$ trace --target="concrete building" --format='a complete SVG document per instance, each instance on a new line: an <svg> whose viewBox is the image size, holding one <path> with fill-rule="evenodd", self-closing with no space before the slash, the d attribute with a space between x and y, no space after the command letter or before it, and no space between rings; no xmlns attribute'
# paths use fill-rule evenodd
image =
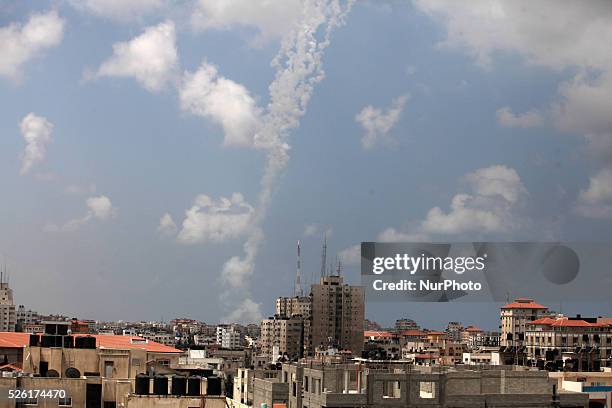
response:
<svg viewBox="0 0 612 408"><path fill-rule="evenodd" d="M320 365L310 362L301 364L283 364L281 382L286 385L288 408L358 407L373 408L395 407L460 408L486 407L523 408L548 408L552 406L553 397L559 401L559 407L589 407L587 394L564 391L553 396L553 387L546 372L539 371L487 370L441 370L419 369L403 364L382 366L378 364L344 364ZM284 400L281 387L274 383L278 389L277 400ZM255 394L259 392L259 384L255 381Z"/></svg>
<svg viewBox="0 0 612 408"><path fill-rule="evenodd" d="M528 327L527 324L540 318L547 317L551 315L547 307L537 303L534 300L525 298L517 298L514 302L507 304L501 308L501 335L500 342L502 347L521 347L524 341L525 332Z"/></svg>
<svg viewBox="0 0 612 408"><path fill-rule="evenodd" d="M12 349L11 359L21 358L21 362L15 362L12 372L0 379L0 388L45 389L66 389L66 396L58 399L39 398L34 401L24 401L28 404L43 407L71 406L76 407L102 406L106 407L124 406L126 397L133 391L135 375L166 368L177 362L182 351L138 337L106 335L87 336L83 335L66 335L70 322L47 322L45 326L46 333L42 335L32 335L25 333L0 333L0 346L6 346L5 350ZM0 407L11 407L16 405L4 405L0 402ZM9 376L19 372L19 377Z"/></svg>
<svg viewBox="0 0 612 408"><path fill-rule="evenodd" d="M234 378L232 403L237 406L239 405L254 406L261 407L261 398L266 399L265 403L268 403L271 408L274 399L271 394L269 399L263 398L261 392L258 401L260 405L254 405L254 384L256 379L265 380L272 382L279 382L281 377L281 371L277 369L249 369L244 368L238 369L238 373Z"/></svg>
<svg viewBox="0 0 612 408"><path fill-rule="evenodd" d="M332 347L351 351L356 356L361 356L364 344L363 329L364 325L365 305L364 288L360 286L353 286L343 283L342 275L322 276L319 283L312 285L312 314L311 333L312 345L309 354L313 354L315 348L319 347L326 348Z"/></svg>
<svg viewBox="0 0 612 408"><path fill-rule="evenodd" d="M524 344L527 350L527 356L534 363L542 368L547 364L551 368L563 368L575 371L599 371L601 367L612 367L612 322L608 323L609 319L585 318L579 315L572 318L565 317L555 318L543 318L527 323Z"/></svg>
<svg viewBox="0 0 612 408"><path fill-rule="evenodd" d="M562 390L587 393L589 396L589 403L591 408L612 408L612 369L607 368L600 372L554 372L548 373L551 379L557 381L558 388Z"/></svg>
<svg viewBox="0 0 612 408"><path fill-rule="evenodd" d="M242 334L237 328L232 325L219 325L216 329L216 341L222 348L233 349L242 348Z"/></svg>
<svg viewBox="0 0 612 408"><path fill-rule="evenodd" d="M420 369L400 364L383 366L370 364L344 364L318 365L311 362L303 364L283 364L282 382L287 385L288 408L359 407L377 408L392 407L465 408L482 407L527 408L548 408L552 406L553 396L553 387L546 372L539 371L489 370L442 370ZM563 391L555 396L559 402L557 406L567 408L588 407L588 395L581 393ZM255 383L255 393L259 392L257 383ZM280 393L276 398L283 399Z"/></svg>
<svg viewBox="0 0 612 408"><path fill-rule="evenodd" d="M276 316L263 320L261 324L261 354L271 356L271 361L275 362L279 356L285 356L291 360L296 360L303 356L304 344L303 325L304 320L300 317L287 317Z"/></svg>
<svg viewBox="0 0 612 408"><path fill-rule="evenodd" d="M396 320L395 325L395 329L397 332L409 330L418 330L419 328L418 324L414 320L407 318L404 318Z"/></svg>
<svg viewBox="0 0 612 408"><path fill-rule="evenodd" d="M4 276L0 280L0 331L5 332L14 332L17 324L16 310L13 301L13 292L8 283L4 281Z"/></svg>

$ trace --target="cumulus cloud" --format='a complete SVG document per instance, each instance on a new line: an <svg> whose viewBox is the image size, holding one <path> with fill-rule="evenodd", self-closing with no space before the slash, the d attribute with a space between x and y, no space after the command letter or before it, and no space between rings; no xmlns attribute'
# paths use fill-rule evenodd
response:
<svg viewBox="0 0 612 408"><path fill-rule="evenodd" d="M398 230L394 228L388 228L379 235L380 241L416 241L431 240L433 236L443 236L469 234L505 234L514 231L524 222L518 210L528 193L518 174L514 169L501 165L486 167L467 174L462 178L467 191L457 193L452 199L447 211L437 206L430 209L424 219L418 223L416 227L408 230Z"/></svg>
<svg viewBox="0 0 612 408"><path fill-rule="evenodd" d="M174 23L170 21L166 21L157 25L146 28L142 34L126 42L121 42L113 44L113 55L100 66L94 76L99 77L133 77L144 87L150 91L159 91L163 89L174 79L177 68L177 56L175 28Z"/></svg>
<svg viewBox="0 0 612 408"><path fill-rule="evenodd" d="M20 172L23 175L27 174L35 164L43 161L46 153L46 147L52 140L53 124L44 117L35 115L34 113L28 113L20 123L20 130L26 144L25 150L22 156L22 164Z"/></svg>
<svg viewBox="0 0 612 408"><path fill-rule="evenodd" d="M87 212L83 217L71 219L59 227L55 224L49 224L44 228L48 232L54 232L58 231L65 232L73 232L78 230L85 225L94 220L105 221L116 217L117 213L117 208L113 206L111 200L105 195L88 197L85 203L87 208Z"/></svg>
<svg viewBox="0 0 612 408"><path fill-rule="evenodd" d="M246 88L242 85L219 75L216 66L203 62L195 73L186 72L180 89L180 104L182 109L187 112L210 119L222 126L224 133L224 145L229 146L252 146L255 134L260 126L260 110L256 105L255 101Z"/></svg>
<svg viewBox="0 0 612 408"><path fill-rule="evenodd" d="M497 122L504 127L510 127L529 128L541 126L543 123L543 117L538 111L531 111L520 114L516 114L508 107L504 107L497 110L496 113Z"/></svg>
<svg viewBox="0 0 612 408"><path fill-rule="evenodd" d="M369 105L364 108L356 115L355 120L361 125L365 132L361 140L364 149L371 149L377 144L383 142L389 143L393 141L390 137L389 133L397 123L408 99L407 94L393 99L391 107L386 110Z"/></svg>
<svg viewBox="0 0 612 408"><path fill-rule="evenodd" d="M590 178L590 182L588 188L580 192L576 208L577 213L583 216L591 218L612 218L612 169L604 169Z"/></svg>
<svg viewBox="0 0 612 408"><path fill-rule="evenodd" d="M95 15L101 17L123 22L133 20L161 10L166 3L162 0L70 0L70 2L75 8Z"/></svg>
<svg viewBox="0 0 612 408"><path fill-rule="evenodd" d="M203 194L197 196L192 207L186 211L186 216L183 222L182 227L178 234L177 239L180 243L191 244L205 242L222 242L244 236L249 230L254 209L244 198L241 193L233 193L230 198L222 197L215 200Z"/></svg>
<svg viewBox="0 0 612 408"><path fill-rule="evenodd" d="M46 50L60 44L63 38L64 26L64 20L58 16L57 11L50 11L45 13L40 13L31 15L26 24L12 23L7 26L0 28L0 69L0 76L4 76L16 80L21 79L23 65L41 54Z"/></svg>
<svg viewBox="0 0 612 408"><path fill-rule="evenodd" d="M331 237L333 233L333 227L331 226L321 226L317 224L309 224L304 227L303 235L306 237L311 237L319 234L323 234L328 237Z"/></svg>
<svg viewBox="0 0 612 408"><path fill-rule="evenodd" d="M348 265L356 265L360 264L361 260L361 244L357 244L344 249L340 251L338 255L343 264Z"/></svg>
<svg viewBox="0 0 612 408"><path fill-rule="evenodd" d="M262 1L242 0L198 0L193 11L191 23L196 30L217 29L226 29L236 26L242 26L254 28L259 33L254 44L260 44L273 38L280 38L288 34L298 21L302 12L302 4L300 0L266 0Z"/></svg>
<svg viewBox="0 0 612 408"><path fill-rule="evenodd" d="M159 234L166 235L174 235L178 232L178 228L172 217L169 213L165 213L161 218L157 230Z"/></svg>
<svg viewBox="0 0 612 408"><path fill-rule="evenodd" d="M492 63L494 54L499 51L522 55L527 63L543 66L556 71L571 67L577 74L559 84L557 98L550 107L555 125L561 130L582 135L588 144L588 150L603 162L604 170L612 167L612 122L610 111L612 104L612 55L609 51L609 45L612 41L612 4L605 0L591 2L569 1L559 8L554 0L533 2L528 0L477 0L470 3L470 7L462 7L458 2L451 0L414 0L417 7L434 18L439 20L447 27L447 36L441 47L462 49L473 56L479 64L486 66ZM591 178L597 180L603 172ZM586 199L582 195L578 200L582 202ZM590 212L578 211L583 215Z"/></svg>

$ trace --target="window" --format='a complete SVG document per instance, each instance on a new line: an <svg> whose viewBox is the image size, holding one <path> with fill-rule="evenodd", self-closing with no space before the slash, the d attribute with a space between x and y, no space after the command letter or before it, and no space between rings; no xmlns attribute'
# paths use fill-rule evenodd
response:
<svg viewBox="0 0 612 408"><path fill-rule="evenodd" d="M63 398L59 398L58 401L58 406L61 407L72 407L72 402L70 397L67 397Z"/></svg>
<svg viewBox="0 0 612 408"><path fill-rule="evenodd" d="M105 378L112 378L113 372L114 362L112 361L105 361L104 364L104 372Z"/></svg>
<svg viewBox="0 0 612 408"><path fill-rule="evenodd" d="M400 398L401 394L400 384L399 381L384 381L383 384L383 398L390 399L395 399Z"/></svg>
<svg viewBox="0 0 612 408"><path fill-rule="evenodd" d="M420 398L425 399L432 399L436 398L436 383L431 381L429 382L425 381L421 381L419 385Z"/></svg>
<svg viewBox="0 0 612 408"><path fill-rule="evenodd" d="M21 399L21 401L23 405L29 405L36 406L38 405L38 401L37 398L23 398L25 399Z"/></svg>

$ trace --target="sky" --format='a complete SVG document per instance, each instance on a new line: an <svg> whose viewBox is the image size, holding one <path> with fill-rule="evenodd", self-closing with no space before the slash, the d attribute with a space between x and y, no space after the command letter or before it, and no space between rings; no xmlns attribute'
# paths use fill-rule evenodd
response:
<svg viewBox="0 0 612 408"><path fill-rule="evenodd" d="M465 4L449 0L348 1L344 0L64 0L22 1L0 0L0 251L8 268L16 302L36 311L104 320L168 320L181 315L213 323L221 321L253 322L274 312L274 297L292 295L296 268L296 241L302 242L302 280L307 286L319 277L321 244L327 235L329 261L342 260L346 281L359 284L359 243L363 241L610 241L612 232L612 2L567 1L561 9L552 1L478 0ZM401 316L413 318L423 325L440 328L452 319L496 329L499 304L375 304L366 306L366 317L388 325ZM569 298L549 306L572 313L612 315L612 304L571 304Z"/></svg>

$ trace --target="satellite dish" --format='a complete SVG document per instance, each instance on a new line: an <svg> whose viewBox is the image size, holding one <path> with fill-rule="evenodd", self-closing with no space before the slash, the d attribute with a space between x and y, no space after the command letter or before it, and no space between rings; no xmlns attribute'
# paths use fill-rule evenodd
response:
<svg viewBox="0 0 612 408"><path fill-rule="evenodd" d="M56 378L60 377L59 372L56 371L56 370L50 369L52 370L48 370L46 374L46 377L52 378Z"/></svg>
<svg viewBox="0 0 612 408"><path fill-rule="evenodd" d="M65 370L65 376L68 378L80 378L81 376L80 371L77 369L73 367L70 367Z"/></svg>

